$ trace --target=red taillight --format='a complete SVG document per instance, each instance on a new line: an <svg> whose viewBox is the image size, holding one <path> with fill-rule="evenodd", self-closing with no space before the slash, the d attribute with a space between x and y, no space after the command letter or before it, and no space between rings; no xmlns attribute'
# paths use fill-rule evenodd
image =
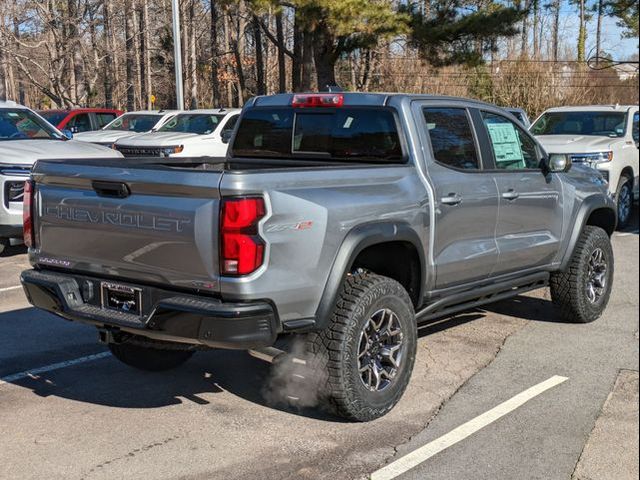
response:
<svg viewBox="0 0 640 480"><path fill-rule="evenodd" d="M223 200L221 216L221 244L220 248L221 266L221 273L225 275L245 275L253 272L262 265L264 256L264 244L258 233L258 223L265 214L265 204L263 198L229 198Z"/></svg>
<svg viewBox="0 0 640 480"><path fill-rule="evenodd" d="M25 181L23 200L23 230L24 242L27 247L32 247L34 243L33 238L34 234L33 227L33 222L32 201L34 192L32 180Z"/></svg>
<svg viewBox="0 0 640 480"><path fill-rule="evenodd" d="M292 105L294 107L341 107L344 103L344 96L341 94L297 94L293 96Z"/></svg>

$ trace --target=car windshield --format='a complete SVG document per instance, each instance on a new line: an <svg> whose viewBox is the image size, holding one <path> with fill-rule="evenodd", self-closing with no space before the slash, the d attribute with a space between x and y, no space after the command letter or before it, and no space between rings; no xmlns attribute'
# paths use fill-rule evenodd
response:
<svg viewBox="0 0 640 480"><path fill-rule="evenodd" d="M220 115L197 113L198 114L189 113L187 114L180 114L175 116L158 129L159 132L173 132L190 133L204 135L212 133L224 117L224 115Z"/></svg>
<svg viewBox="0 0 640 480"><path fill-rule="evenodd" d="M50 110L43 111L39 111L38 114L44 118L50 123L55 126L56 126L68 115L68 111Z"/></svg>
<svg viewBox="0 0 640 480"><path fill-rule="evenodd" d="M530 129L534 135L581 135L596 136L623 137L626 129L626 113L622 112L590 111L567 111L563 112L548 112L543 114Z"/></svg>
<svg viewBox="0 0 640 480"><path fill-rule="evenodd" d="M361 161L387 163L396 163L403 162L403 155L395 118L391 110L387 108L353 107L302 109L282 107L278 108L256 108L247 111L240 122L233 146L233 157L262 157L304 159L325 159L339 161Z"/></svg>
<svg viewBox="0 0 640 480"><path fill-rule="evenodd" d="M0 109L0 141L39 139L54 139L59 140L66 138L58 132L50 125L32 112L26 109Z"/></svg>
<svg viewBox="0 0 640 480"><path fill-rule="evenodd" d="M160 119L162 115L154 114L143 114L127 113L117 118L103 128L104 130L117 131L126 131L138 133L141 133L150 131Z"/></svg>

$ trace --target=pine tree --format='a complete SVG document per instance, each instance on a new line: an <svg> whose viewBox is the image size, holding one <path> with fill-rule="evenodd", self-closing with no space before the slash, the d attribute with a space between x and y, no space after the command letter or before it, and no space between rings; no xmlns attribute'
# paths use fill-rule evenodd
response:
<svg viewBox="0 0 640 480"><path fill-rule="evenodd" d="M496 48L498 38L515 36L518 32L517 24L525 18L528 10L515 7L506 7L495 2L485 8L470 11L463 0L453 0L449 2L436 2L432 7L429 16L425 16L420 8L411 2L403 9L409 16L410 43L420 51L421 55L433 65L438 66L457 64L476 65L483 63L483 56Z"/></svg>

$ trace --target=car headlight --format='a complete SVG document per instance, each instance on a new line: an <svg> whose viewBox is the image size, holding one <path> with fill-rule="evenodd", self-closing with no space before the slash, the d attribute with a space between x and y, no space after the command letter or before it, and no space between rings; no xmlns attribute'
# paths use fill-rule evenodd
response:
<svg viewBox="0 0 640 480"><path fill-rule="evenodd" d="M161 150L161 154L164 156L168 156L174 154L180 153L184 150L184 146L181 145L177 146L163 147Z"/></svg>
<svg viewBox="0 0 640 480"><path fill-rule="evenodd" d="M586 163L595 164L599 164L613 161L613 151L607 151L605 152L597 152L578 155L573 157L579 160Z"/></svg>

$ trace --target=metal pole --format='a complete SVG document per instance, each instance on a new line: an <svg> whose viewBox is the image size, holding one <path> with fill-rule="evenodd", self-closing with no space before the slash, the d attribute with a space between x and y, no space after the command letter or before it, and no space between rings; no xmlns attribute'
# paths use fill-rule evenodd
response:
<svg viewBox="0 0 640 480"><path fill-rule="evenodd" d="M180 29L180 13L178 3L179 0L172 0L173 27L174 53L175 69L176 91L177 109L182 110L184 109L184 96L183 89L182 66L181 36Z"/></svg>

